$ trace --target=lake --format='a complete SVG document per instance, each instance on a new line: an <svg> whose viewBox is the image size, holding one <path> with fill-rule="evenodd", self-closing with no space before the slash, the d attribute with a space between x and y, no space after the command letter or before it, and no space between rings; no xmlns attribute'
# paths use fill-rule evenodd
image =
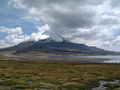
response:
<svg viewBox="0 0 120 90"><path fill-rule="evenodd" d="M15 58L17 60L30 60L45 61L61 61L70 62L74 62L89 63L118 63L119 65L120 61L120 56L106 55L102 56L104 55L92 56L67 56L61 55L57 56L59 55L49 56L39 56L25 55L26 56L22 55L18 56L18 55L5 54L5 56Z"/></svg>

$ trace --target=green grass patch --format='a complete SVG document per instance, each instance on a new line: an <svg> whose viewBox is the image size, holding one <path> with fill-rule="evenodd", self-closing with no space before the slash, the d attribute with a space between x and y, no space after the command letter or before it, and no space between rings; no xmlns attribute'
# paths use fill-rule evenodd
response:
<svg viewBox="0 0 120 90"><path fill-rule="evenodd" d="M1 82L0 83L2 85L11 86L14 88L21 88L19 89L25 88L23 89L30 88L27 90L35 88L67 88L71 90L82 90L87 89L92 87L96 87L98 81L104 80L107 81L107 80L120 79L120 65L114 64L83 64L79 63L61 62L49 62L31 61L22 61L4 60L0 59L0 79L4 80ZM34 81L30 84L26 82L30 80ZM53 86L50 84L57 84L61 86ZM119 85L113 85L118 88ZM45 85L45 83L49 83L49 85ZM111 87L110 84L109 87ZM44 84L42 83L45 82Z"/></svg>

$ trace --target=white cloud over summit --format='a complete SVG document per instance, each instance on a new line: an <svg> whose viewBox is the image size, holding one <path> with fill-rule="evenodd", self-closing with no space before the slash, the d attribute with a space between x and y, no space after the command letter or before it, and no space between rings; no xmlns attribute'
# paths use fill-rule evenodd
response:
<svg viewBox="0 0 120 90"><path fill-rule="evenodd" d="M9 0L9 7L19 9L24 10L28 13L22 17L27 20L32 20L38 22L44 22L49 25L50 29L54 32L56 32L67 39L68 39L73 42L80 43L84 43L88 45L95 46L105 49L120 51L119 44L120 46L120 1L116 0ZM39 33L33 33L32 36L36 40L40 39L42 38L38 36L40 36L42 32L37 32ZM44 36L47 37L47 35Z"/></svg>
<svg viewBox="0 0 120 90"><path fill-rule="evenodd" d="M38 32L36 33L32 33L30 37L32 39L36 41L40 40L41 39L49 38L49 35L48 35L44 33L50 30L50 28L46 23L46 25L39 27L41 26L37 26Z"/></svg>

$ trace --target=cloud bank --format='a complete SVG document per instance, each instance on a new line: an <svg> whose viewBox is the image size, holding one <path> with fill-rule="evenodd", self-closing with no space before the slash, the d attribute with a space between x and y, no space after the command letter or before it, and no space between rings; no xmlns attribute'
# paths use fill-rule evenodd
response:
<svg viewBox="0 0 120 90"><path fill-rule="evenodd" d="M35 33L30 34L32 35L27 35L23 33L23 31L21 27L11 28L4 27L0 27L0 33L5 33L6 35L5 39L4 40L0 40L0 44L1 48L12 46L20 43L21 42L29 40L33 40L37 41L41 39L44 39L50 37L46 34L43 33L49 31L49 27L46 23L46 25L42 26L43 27L37 26L38 31Z"/></svg>

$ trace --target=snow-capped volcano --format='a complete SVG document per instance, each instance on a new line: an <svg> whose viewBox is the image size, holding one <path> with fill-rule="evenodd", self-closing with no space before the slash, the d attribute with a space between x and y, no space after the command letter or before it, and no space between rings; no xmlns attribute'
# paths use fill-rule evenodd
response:
<svg viewBox="0 0 120 90"><path fill-rule="evenodd" d="M45 39L43 39L36 41L28 40L30 41L25 41L17 45L7 48L0 50L3 51L13 51L17 54L31 52L35 51L36 52L52 53L57 54L55 53L62 54L67 54L65 53L70 54L98 54L102 55L109 54L120 54L119 52L108 51L106 50L100 49L95 47L91 47L83 44L79 44L73 43L67 40L66 40L60 36L58 36L59 40L59 41L50 37Z"/></svg>

